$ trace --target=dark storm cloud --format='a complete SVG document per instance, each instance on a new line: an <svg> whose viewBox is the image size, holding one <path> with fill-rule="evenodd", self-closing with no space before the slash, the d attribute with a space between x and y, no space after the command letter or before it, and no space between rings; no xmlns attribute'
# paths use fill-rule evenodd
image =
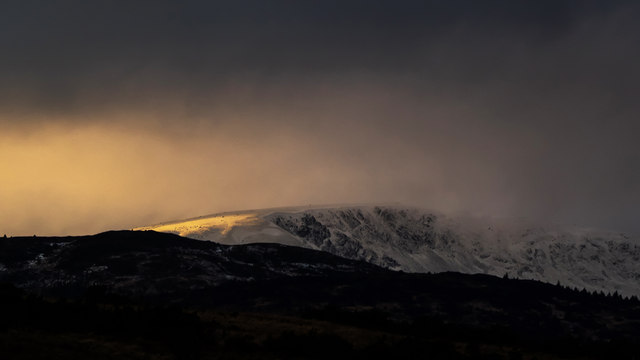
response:
<svg viewBox="0 0 640 360"><path fill-rule="evenodd" d="M133 93L142 98L161 90L169 92L179 89L193 95L220 87L238 78L269 83L293 78L361 72L396 75L414 75L440 81L483 79L483 75L501 65L501 56L521 45L524 51L558 39L583 18L604 16L618 7L586 2L541 1L498 1L490 2L456 1L304 1L228 1L224 2L196 1L175 2L147 1L126 2L122 1L21 1L5 3L2 12L0 40L3 50L1 69L5 107L24 97L54 110L78 107L95 96L100 104L123 101Z"/></svg>
<svg viewBox="0 0 640 360"><path fill-rule="evenodd" d="M637 97L640 92L640 7L631 1L362 1L4 1L0 8L0 125L7 128L34 127L56 123L73 127L124 123L164 138L224 133L225 144L249 153L261 152L264 162L273 161L282 168L279 176L270 176L263 168L264 191L283 191L282 202L404 201L428 207L503 215L522 215L640 232L636 214L640 213L640 153ZM252 203L248 192L210 207L270 206L271 197ZM241 170L227 170L230 178L241 178L254 166L250 158L236 161ZM191 170L194 177L208 165L204 162ZM298 149L281 162L285 150ZM174 145L176 155L185 144ZM330 178L344 176L345 183ZM198 197L187 191L183 197Z"/></svg>

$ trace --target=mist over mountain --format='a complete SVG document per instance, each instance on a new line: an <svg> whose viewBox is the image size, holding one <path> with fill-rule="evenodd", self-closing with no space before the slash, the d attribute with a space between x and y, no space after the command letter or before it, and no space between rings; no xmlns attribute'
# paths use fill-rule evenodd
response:
<svg viewBox="0 0 640 360"><path fill-rule="evenodd" d="M298 204L400 201L411 205L500 216L511 215L640 233L640 144L637 140L640 84L640 4L630 0L503 0L337 1L187 0L161 3L111 1L103 3L69 0L53 5L50 0L5 0L0 15L0 43L5 55L0 60L0 231L12 235L83 235L217 212Z"/></svg>

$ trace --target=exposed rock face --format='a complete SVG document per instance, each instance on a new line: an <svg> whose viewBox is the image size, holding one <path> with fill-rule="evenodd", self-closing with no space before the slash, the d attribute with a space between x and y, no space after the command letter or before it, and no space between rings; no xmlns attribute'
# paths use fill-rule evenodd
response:
<svg viewBox="0 0 640 360"><path fill-rule="evenodd" d="M483 273L501 276L507 274L512 277L541 280L591 290L616 291L630 295L640 295L640 247L637 240L629 239L625 234L556 227L536 227L521 221L462 219L449 218L418 209L385 207L356 207L351 208L323 209L275 213L265 216L272 222L303 241L307 247L318 249L351 259L363 260L392 269L414 272L433 272L454 271L468 273Z"/></svg>

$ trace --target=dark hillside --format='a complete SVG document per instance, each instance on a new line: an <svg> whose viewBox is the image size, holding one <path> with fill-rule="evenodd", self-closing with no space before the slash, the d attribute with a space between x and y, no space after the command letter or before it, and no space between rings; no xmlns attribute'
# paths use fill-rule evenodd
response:
<svg viewBox="0 0 640 360"><path fill-rule="evenodd" d="M12 238L0 240L1 288L0 350L17 358L46 358L54 353L58 358L287 358L416 358L417 354L433 358L543 359L548 358L632 358L639 355L640 325L640 302L613 294L593 294L538 282L454 273L416 274L389 271L363 262L347 260L322 252L273 244L226 246L159 233L126 231L71 238Z"/></svg>

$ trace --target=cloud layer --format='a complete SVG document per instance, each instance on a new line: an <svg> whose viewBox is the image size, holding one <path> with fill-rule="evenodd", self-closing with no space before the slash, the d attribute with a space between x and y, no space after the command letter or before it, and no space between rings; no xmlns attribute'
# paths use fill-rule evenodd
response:
<svg viewBox="0 0 640 360"><path fill-rule="evenodd" d="M375 202L397 201L447 211L460 211L499 216L522 216L639 232L636 214L640 213L640 125L638 121L640 8L631 1L509 1L479 2L461 1L278 1L267 4L261 1L104 2L99 5L80 2L9 1L0 12L0 44L8 56L0 57L0 230L9 234L76 234L143 225L170 219L227 210L313 203Z"/></svg>

